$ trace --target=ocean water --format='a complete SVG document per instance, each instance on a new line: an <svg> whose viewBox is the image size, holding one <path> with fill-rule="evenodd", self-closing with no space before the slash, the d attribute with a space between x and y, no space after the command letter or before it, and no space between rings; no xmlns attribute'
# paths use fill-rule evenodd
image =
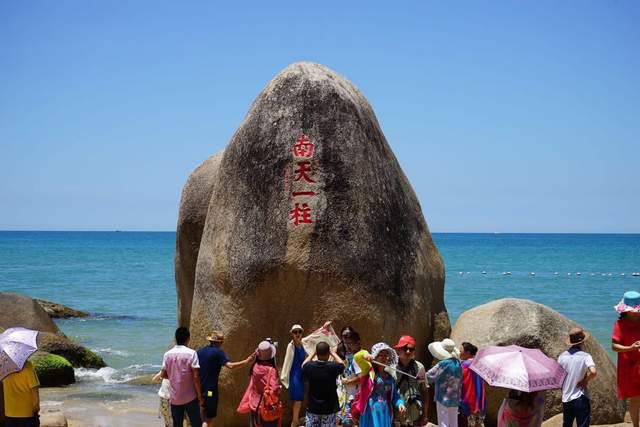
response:
<svg viewBox="0 0 640 427"><path fill-rule="evenodd" d="M97 371L78 370L79 384L119 384L142 373L151 373L159 369L163 354L171 340L176 321L176 303L173 264L175 233L119 232L0 232L0 290L20 293L65 304L92 313L90 318L58 321L60 328L67 334L102 355L110 367ZM625 290L640 289L640 277L631 276L633 272L640 272L640 235L480 234L437 234L433 236L446 264L445 300L452 322L465 310L497 298L508 297L527 298L549 306L582 324L607 348L612 325L616 317L613 308Z"/></svg>

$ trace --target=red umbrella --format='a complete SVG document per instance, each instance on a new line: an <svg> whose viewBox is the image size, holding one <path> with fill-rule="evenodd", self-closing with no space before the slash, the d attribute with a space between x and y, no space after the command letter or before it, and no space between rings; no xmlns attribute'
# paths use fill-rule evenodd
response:
<svg viewBox="0 0 640 427"><path fill-rule="evenodd" d="M478 352L469 368L474 371L486 381L489 385L518 390L525 392L561 388L567 373L556 361L548 357L538 349L529 349L514 345L508 346L491 346Z"/></svg>

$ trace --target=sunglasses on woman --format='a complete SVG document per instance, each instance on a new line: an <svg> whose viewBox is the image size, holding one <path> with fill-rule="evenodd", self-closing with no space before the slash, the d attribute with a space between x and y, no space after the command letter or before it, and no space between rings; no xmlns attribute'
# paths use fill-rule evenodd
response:
<svg viewBox="0 0 640 427"><path fill-rule="evenodd" d="M403 348L402 346L402 349L404 352L411 353L415 351L415 347L404 346Z"/></svg>

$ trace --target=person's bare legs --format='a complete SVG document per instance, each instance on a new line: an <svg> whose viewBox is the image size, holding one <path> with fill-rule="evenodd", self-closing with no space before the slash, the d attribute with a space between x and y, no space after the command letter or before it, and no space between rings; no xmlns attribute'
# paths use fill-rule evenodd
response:
<svg viewBox="0 0 640 427"><path fill-rule="evenodd" d="M633 427L640 427L639 423L640 419L640 396L636 396L629 399L629 405L628 409L633 423Z"/></svg>
<svg viewBox="0 0 640 427"><path fill-rule="evenodd" d="M292 410L292 421L291 426L293 427L297 427L299 422L299 416L302 403L302 401L293 401ZM637 427L639 426L634 426Z"/></svg>

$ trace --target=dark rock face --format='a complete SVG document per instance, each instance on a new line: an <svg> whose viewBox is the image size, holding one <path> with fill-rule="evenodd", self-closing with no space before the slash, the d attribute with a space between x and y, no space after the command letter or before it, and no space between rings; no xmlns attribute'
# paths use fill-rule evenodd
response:
<svg viewBox="0 0 640 427"><path fill-rule="evenodd" d="M65 336L37 301L29 297L21 295L8 293L0 293L0 307L4 307L0 314L0 332L12 327L22 327L39 331L37 340L39 350L65 357L74 367L99 368L106 366L102 358L86 348L76 343Z"/></svg>
<svg viewBox="0 0 640 427"><path fill-rule="evenodd" d="M64 305L48 301L38 299L34 299L45 311L51 319L64 318L89 317L89 314L85 312L73 309Z"/></svg>
<svg viewBox="0 0 640 427"><path fill-rule="evenodd" d="M186 303L180 303L180 322L189 317L194 346L204 344L206 334L213 328L226 332L225 346L235 359L248 355L262 338L269 336L285 344L291 324L300 323L310 329L332 319L337 328L348 324L360 331L365 344L395 340L400 334L411 332L419 342L418 358L426 358L426 344L435 336L446 336L450 328L443 300L444 267L422 214L418 200L392 152L366 99L351 83L320 64L296 63L286 68L271 81L254 102L251 109L222 154L216 172L208 175L215 178L199 194L211 193L201 241L184 242L188 249L183 251L182 232L179 236L177 259L193 258L193 248L199 245L191 311ZM245 424L234 412L246 385L246 372L222 371L219 421L228 426ZM190 202L184 191L179 226ZM178 294L190 292L189 284L178 280ZM205 203L198 199L197 213Z"/></svg>
<svg viewBox="0 0 640 427"><path fill-rule="evenodd" d="M539 348L548 356L555 359L568 348L565 344L565 339L570 329L579 325L557 312L545 306L528 300L516 299L501 299L471 309L462 314L453 328L452 338L459 344L465 341L471 342L481 349L491 345L509 345L514 344L529 348ZM593 337L584 344L584 350L592 355L598 374L589 386L591 401L591 424L614 424L623 421L625 410L624 404L617 400L616 368L606 352ZM486 394L488 403L487 426L495 425L499 406L506 393L505 389L489 387ZM562 412L561 395L560 390L546 392L545 420Z"/></svg>
<svg viewBox="0 0 640 427"><path fill-rule="evenodd" d="M176 236L175 275L178 303L178 322L180 326L189 326L192 301L194 288L196 264L201 240L209 204L222 154L218 153L204 161L201 165L197 167L189 177L183 189L178 220Z"/></svg>

